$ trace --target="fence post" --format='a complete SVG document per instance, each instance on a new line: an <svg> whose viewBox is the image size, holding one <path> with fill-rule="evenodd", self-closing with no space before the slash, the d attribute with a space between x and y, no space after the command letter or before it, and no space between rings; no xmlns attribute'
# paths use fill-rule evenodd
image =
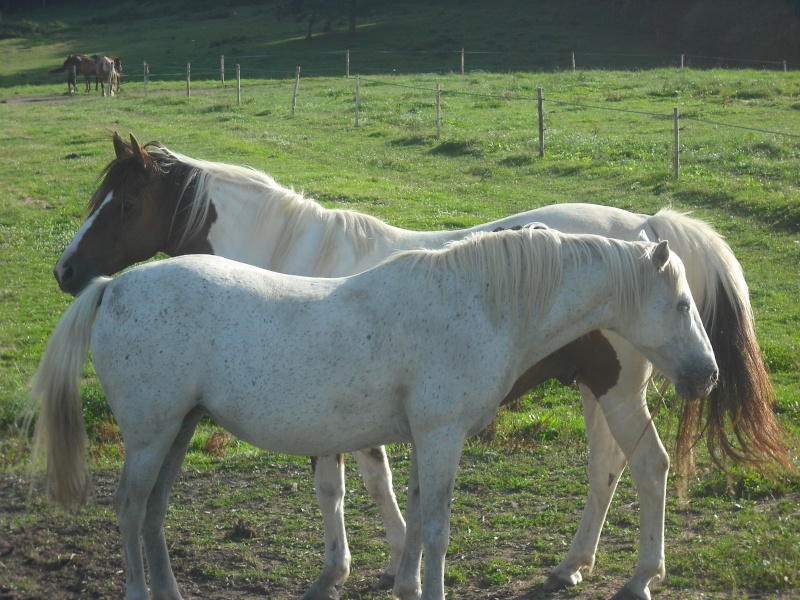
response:
<svg viewBox="0 0 800 600"><path fill-rule="evenodd" d="M437 132L436 139L440 141L441 135L441 90L440 85L438 82L436 85L436 108L437 106L436 118Z"/></svg>
<svg viewBox="0 0 800 600"><path fill-rule="evenodd" d="M680 68L683 69L684 67L684 55L682 52L680 60Z"/></svg>
<svg viewBox="0 0 800 600"><path fill-rule="evenodd" d="M544 157L544 130L543 107L543 92L542 87L537 87L538 113L539 142L539 157Z"/></svg>
<svg viewBox="0 0 800 600"><path fill-rule="evenodd" d="M236 63L236 70L237 92L237 104L241 106L241 84L240 69L240 65Z"/></svg>
<svg viewBox="0 0 800 600"><path fill-rule="evenodd" d="M678 107L674 107L674 154L673 158L674 178L677 182L679 178L680 169L679 154L679 111Z"/></svg>
<svg viewBox="0 0 800 600"><path fill-rule="evenodd" d="M784 72L787 72L787 62L784 58L783 63L783 68Z"/></svg>
<svg viewBox="0 0 800 600"><path fill-rule="evenodd" d="M301 69L300 66L296 66L296 71L294 91L292 103L292 109L291 114L294 115L296 110L296 105L298 93L299 85L300 73Z"/></svg>
<svg viewBox="0 0 800 600"><path fill-rule="evenodd" d="M465 50L462 46L461 55L461 75L465 75Z"/></svg>
<svg viewBox="0 0 800 600"><path fill-rule="evenodd" d="M359 116L360 94L360 75L358 74L356 75L355 96L355 127L359 127Z"/></svg>
<svg viewBox="0 0 800 600"><path fill-rule="evenodd" d="M225 82L224 65L224 55L221 55L220 62L220 71L221 83L224 87Z"/></svg>
<svg viewBox="0 0 800 600"><path fill-rule="evenodd" d="M191 70L190 63L187 63L186 80L186 94L188 98L190 95L190 76Z"/></svg>
<svg viewBox="0 0 800 600"><path fill-rule="evenodd" d="M349 48L346 52L346 78L349 79L350 75L350 53Z"/></svg>
<svg viewBox="0 0 800 600"><path fill-rule="evenodd" d="M149 71L149 67L146 61L144 61L143 66L144 88L144 93L147 97L148 89Z"/></svg>
<svg viewBox="0 0 800 600"><path fill-rule="evenodd" d="M576 70L575 55L574 51L573 50L572 55L572 66L573 74Z"/></svg>

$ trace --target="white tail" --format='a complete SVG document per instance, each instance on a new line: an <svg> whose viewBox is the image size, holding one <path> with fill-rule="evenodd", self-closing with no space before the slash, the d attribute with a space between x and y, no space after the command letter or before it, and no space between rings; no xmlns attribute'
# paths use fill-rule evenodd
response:
<svg viewBox="0 0 800 600"><path fill-rule="evenodd" d="M50 339L46 351L32 382L30 414L39 413L35 430L32 456L33 464L37 465L40 456L44 455L46 467L46 484L51 497L64 508L72 509L85 502L89 480L89 473L86 455L88 443L78 383L90 345L92 326L106 288L112 279L101 277L89 284L62 317Z"/></svg>

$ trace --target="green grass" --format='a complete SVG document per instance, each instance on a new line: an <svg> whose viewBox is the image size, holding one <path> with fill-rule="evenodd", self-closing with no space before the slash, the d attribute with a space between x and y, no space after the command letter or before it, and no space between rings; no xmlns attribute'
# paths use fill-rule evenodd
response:
<svg viewBox="0 0 800 600"><path fill-rule="evenodd" d="M113 100L90 96L63 97L64 81L40 75L60 62L70 46L55 26L51 38L0 40L0 48L20 58L16 71L0 65L0 263L0 466L15 473L25 461L25 443L13 435L31 378L51 331L72 299L59 292L51 273L54 263L79 226L101 169L113 156L109 131L133 132L141 141L155 139L188 156L254 166L327 205L365 211L403 228L428 229L463 227L554 202L585 201L651 213L668 204L710 221L726 237L743 266L750 288L759 339L776 389L779 416L796 440L800 431L800 185L800 139L718 126L713 121L784 133L800 134L800 86L795 73L753 71L685 70L471 73L464 75L363 75L359 127L353 127L354 78L303 77L296 115L290 115L293 82L282 78L244 79L242 106L237 105L234 85L196 81L189 99L181 82L154 79L146 96L141 83L129 80ZM455 500L447 583L454 589L509 587L516 581L535 582L564 556L586 495L586 447L577 391L549 383L501 415L490 438L468 442ZM711 468L700 451L698 480L685 507L670 495L666 536L668 579L658 593L666 597L690 597L699 590L737 597L800 589L797 506L800 483L795 477L771 481L746 468L734 469L734 497L729 497L725 478ZM270 456L268 469L276 477L232 494L202 498L203 510L235 507L245 521L269 533L269 547L281 548L267 558L252 540L223 541L245 557L236 573L209 560L190 577L268 580L269 585L290 587L310 578L322 552L304 460ZM598 561L604 575L624 578L632 571L638 534L635 491L624 477L605 530L615 543L601 549ZM203 425L187 461L188 484L177 493L191 498L191 480L247 473L257 460L248 446L234 442L223 461L202 452L213 426ZM355 540L354 559L373 571L386 559L375 510L360 487L348 497L348 526ZM187 32L177 32L172 40L142 34L171 24L168 19L134 21L125 39L97 38L98 49L122 48L136 60L165 53L170 43L181 58L188 52ZM118 468L119 449L107 427L110 416L90 366L82 389L98 466ZM200 517L186 526L200 551L219 552L220 532ZM681 111L681 179L672 179L672 107ZM401 33L377 19L358 40L365 53L372 35L398 45ZM205 61L224 51L208 19L192 33L205 44ZM538 158L536 87L544 88L546 157ZM171 527L179 528L199 506L172 502ZM398 490L402 489L408 449L399 446L393 454ZM443 89L442 139L435 138L435 83ZM288 501L296 512L265 515L251 507ZM108 505L84 517L84 525L114 521ZM298 25L278 22L269 40L291 39ZM31 512L4 522L16 528L34 520L40 505L33 503ZM673 424L668 410L659 410L656 419L662 434ZM251 22L261 9L255 6L240 10ZM247 44L257 44L256 33L243 29ZM519 542L514 534L522 530L536 533ZM317 47L332 49L337 39L325 39ZM291 483L306 503L296 506ZM584 590L603 585L595 575ZM67 19L55 10L51 22ZM19 101L50 96L47 102Z"/></svg>

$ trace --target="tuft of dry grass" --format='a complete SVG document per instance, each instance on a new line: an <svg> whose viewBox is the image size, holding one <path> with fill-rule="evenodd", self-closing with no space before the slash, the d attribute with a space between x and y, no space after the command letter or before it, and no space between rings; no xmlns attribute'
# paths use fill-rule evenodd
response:
<svg viewBox="0 0 800 600"><path fill-rule="evenodd" d="M229 447L234 443L234 439L233 435L226 431L222 430L217 430L208 439L203 449L204 453L213 457L224 457Z"/></svg>

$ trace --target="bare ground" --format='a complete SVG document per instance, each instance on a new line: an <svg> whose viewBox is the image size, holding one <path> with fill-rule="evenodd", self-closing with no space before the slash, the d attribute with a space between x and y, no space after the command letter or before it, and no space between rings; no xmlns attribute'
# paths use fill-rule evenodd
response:
<svg viewBox="0 0 800 600"><path fill-rule="evenodd" d="M175 488L167 521L167 537L174 570L185 600L206 599L299 598L314 578L322 558L319 519L305 466L270 465L248 461L223 468L190 470L182 475ZM47 505L20 474L0 472L0 600L50 600L124 598L124 578L119 536L111 503L118 473L107 469L94 472L94 495L88 508L72 516ZM477 548L458 549L448 556L448 565L457 565L467 576L449 584L450 598L479 599L609 598L622 586L633 567L631 536L605 532L601 548L608 554L619 552L631 558L625 569L596 568L578 588L552 594L543 592L540 586L557 559L538 559L540 564L495 585L475 573L486 573L486 564L525 563L535 542L527 538L498 544L481 542ZM370 510L367 497L347 498L352 510L347 514L354 568L340 595L344 599L391 598L390 592L372 590L369 585L377 579L386 558L382 533L375 517L358 518ZM654 587L654 598L725 598L727 594L711 594L698 590L673 590ZM564 541L556 542L555 556L563 556L567 549ZM505 511L518 506L514 500L499 500ZM767 597L787 599L800 597L788 592ZM567 521L574 524L580 512L571 510ZM454 517L453 528L467 527ZM571 500L578 507L584 499L576 497ZM461 494L481 493L472 487Z"/></svg>

